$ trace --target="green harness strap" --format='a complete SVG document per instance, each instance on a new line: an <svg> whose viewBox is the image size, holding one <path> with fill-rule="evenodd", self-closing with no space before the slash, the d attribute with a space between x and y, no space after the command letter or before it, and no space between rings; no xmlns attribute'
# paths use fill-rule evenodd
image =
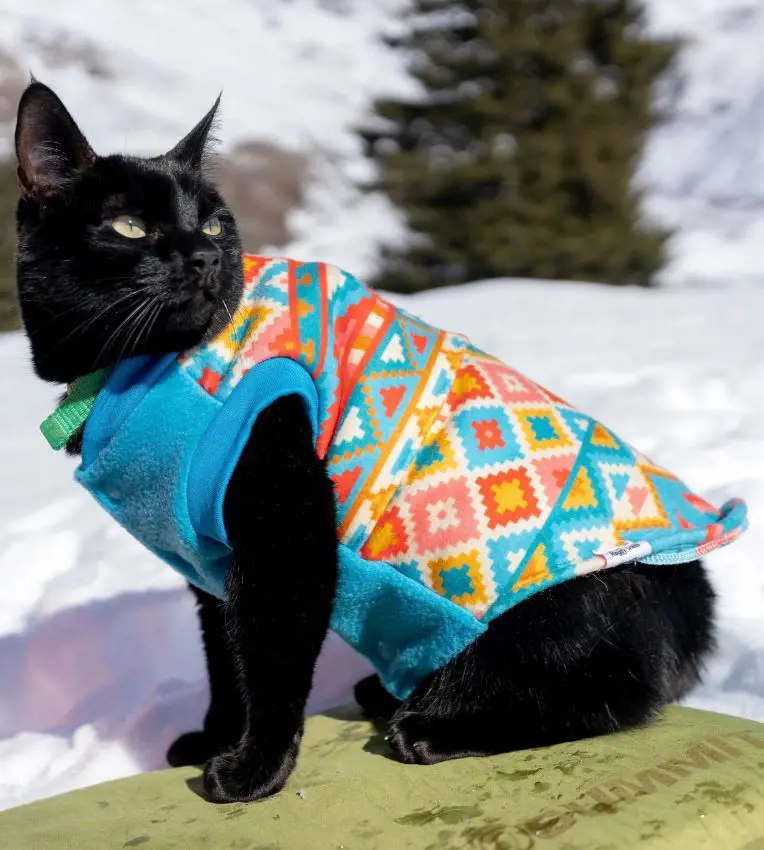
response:
<svg viewBox="0 0 764 850"><path fill-rule="evenodd" d="M85 422L93 407L98 394L105 384L111 369L102 369L75 380L69 387L66 397L52 414L44 420L40 427L43 435L52 448L57 451L63 448L69 440Z"/></svg>

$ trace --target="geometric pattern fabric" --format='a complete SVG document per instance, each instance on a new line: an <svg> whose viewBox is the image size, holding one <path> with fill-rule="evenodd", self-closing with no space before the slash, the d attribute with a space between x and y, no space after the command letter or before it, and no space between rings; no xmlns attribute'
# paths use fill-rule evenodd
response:
<svg viewBox="0 0 764 850"><path fill-rule="evenodd" d="M271 357L291 357L312 374L320 398L318 452L327 463L337 496L339 539L371 563L384 561L477 616L488 620L530 595L560 581L607 566L601 554L634 540L650 543L653 560L687 558L733 540L744 528L742 505L733 500L720 511L692 494L678 479L620 440L607 428L473 345L465 337L436 329L392 305L345 272L327 265L245 256L245 295L231 325L213 341L179 358L206 392L225 399L249 370Z"/></svg>

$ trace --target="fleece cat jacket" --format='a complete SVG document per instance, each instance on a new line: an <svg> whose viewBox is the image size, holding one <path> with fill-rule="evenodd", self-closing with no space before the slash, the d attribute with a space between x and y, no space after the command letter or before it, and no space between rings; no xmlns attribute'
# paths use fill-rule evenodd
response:
<svg viewBox="0 0 764 850"><path fill-rule="evenodd" d="M336 492L340 579L330 627L373 663L388 691L405 699L422 678L447 662L484 632L489 621L533 594L567 579L632 561L667 564L692 560L735 539L746 528L745 505L736 499L717 509L601 424L471 344L465 337L433 328L387 302L350 275L327 265L245 256L245 295L232 323L213 341L192 351L160 358L135 357L118 365L99 394L85 427L79 481L131 534L196 585L221 598L231 553L221 510L227 484L258 414L280 396L299 394L312 423L317 454L326 461Z"/></svg>

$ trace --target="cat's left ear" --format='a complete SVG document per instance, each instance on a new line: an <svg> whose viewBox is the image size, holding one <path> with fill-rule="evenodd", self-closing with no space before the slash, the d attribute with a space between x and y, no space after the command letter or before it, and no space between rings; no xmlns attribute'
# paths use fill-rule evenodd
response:
<svg viewBox="0 0 764 850"><path fill-rule="evenodd" d="M15 135L15 144L18 162L18 175L24 192L40 197L51 195L65 188L71 177L88 169L97 157L74 120L56 94L44 84L33 80L22 95L19 106Z"/></svg>
<svg viewBox="0 0 764 850"><path fill-rule="evenodd" d="M210 134L215 124L215 120L222 95L219 95L211 109L204 117L167 155L186 166L195 170L199 170L203 164L210 146L214 141Z"/></svg>

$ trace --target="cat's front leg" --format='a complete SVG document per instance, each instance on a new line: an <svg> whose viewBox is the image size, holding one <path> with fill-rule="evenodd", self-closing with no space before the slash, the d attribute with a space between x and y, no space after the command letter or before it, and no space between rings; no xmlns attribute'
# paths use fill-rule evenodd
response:
<svg viewBox="0 0 764 850"><path fill-rule="evenodd" d="M227 581L227 625L245 707L244 730L238 745L206 762L203 785L209 799L216 802L249 801L267 797L281 790L295 765L303 729L305 707L312 683L315 664L329 626L337 579L337 548L334 499L331 482L313 447L311 427L300 398L291 395L275 402L259 416L229 484L224 505L224 521L234 553Z"/></svg>
<svg viewBox="0 0 764 850"><path fill-rule="evenodd" d="M228 749L240 739L244 721L244 708L231 648L227 636L226 613L224 603L196 587L188 585L197 600L197 608L209 682L210 702L201 730L188 732L180 736L170 747L167 754L167 762L174 767L202 764L212 757Z"/></svg>

